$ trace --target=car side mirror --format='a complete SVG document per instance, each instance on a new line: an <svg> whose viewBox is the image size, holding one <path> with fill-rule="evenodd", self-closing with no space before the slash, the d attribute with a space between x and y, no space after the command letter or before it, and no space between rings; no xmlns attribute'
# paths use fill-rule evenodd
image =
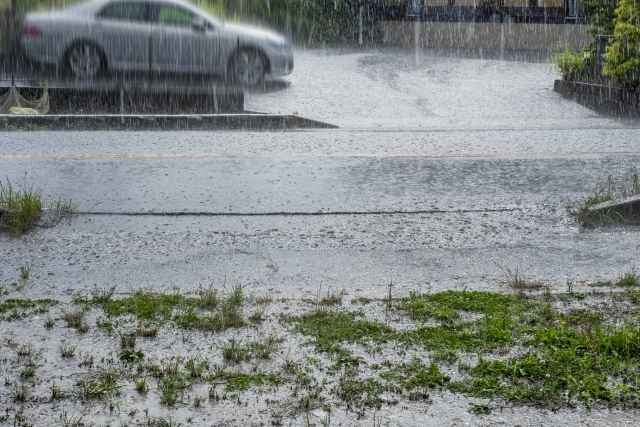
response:
<svg viewBox="0 0 640 427"><path fill-rule="evenodd" d="M197 15L193 17L192 22L192 29L197 32L205 32L207 27L203 17Z"/></svg>

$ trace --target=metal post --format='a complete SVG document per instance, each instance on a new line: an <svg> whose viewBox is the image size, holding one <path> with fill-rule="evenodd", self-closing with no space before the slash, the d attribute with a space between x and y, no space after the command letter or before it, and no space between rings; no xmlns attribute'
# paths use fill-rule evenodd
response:
<svg viewBox="0 0 640 427"><path fill-rule="evenodd" d="M123 123L125 122L124 113L124 90L122 86L120 89L120 109L121 119L121 123Z"/></svg>
<svg viewBox="0 0 640 427"><path fill-rule="evenodd" d="M217 82L213 87L214 108L215 115L219 113L219 107L217 93Z"/></svg>
<svg viewBox="0 0 640 427"><path fill-rule="evenodd" d="M359 32L359 36L358 40L360 46L361 45L363 44L363 8L361 5L359 9L358 22Z"/></svg>
<svg viewBox="0 0 640 427"><path fill-rule="evenodd" d="M11 18L9 40L10 45L11 45L9 50L11 58L10 58L12 70L11 71L11 85L15 87L16 51L17 51L16 46L13 46L13 42L17 39L15 32L17 31L16 26L17 0L12 0L11 5Z"/></svg>

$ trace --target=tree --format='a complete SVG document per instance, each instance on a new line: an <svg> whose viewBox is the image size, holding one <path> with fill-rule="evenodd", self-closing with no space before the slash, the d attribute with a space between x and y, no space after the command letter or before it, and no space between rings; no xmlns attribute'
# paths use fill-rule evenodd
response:
<svg viewBox="0 0 640 427"><path fill-rule="evenodd" d="M620 0L619 4L615 11L615 16L614 41L609 45L605 54L605 64L603 70L604 75L612 77L615 83L627 87L636 87L640 86L640 0Z"/></svg>
<svg viewBox="0 0 640 427"><path fill-rule="evenodd" d="M600 35L611 35L614 31L614 12L618 5L618 0L583 0L584 11L592 25L588 32L593 36Z"/></svg>

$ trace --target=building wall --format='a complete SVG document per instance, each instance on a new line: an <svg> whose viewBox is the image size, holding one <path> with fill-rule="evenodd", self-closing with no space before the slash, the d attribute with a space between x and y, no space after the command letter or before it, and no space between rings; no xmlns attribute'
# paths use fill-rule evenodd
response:
<svg viewBox="0 0 640 427"><path fill-rule="evenodd" d="M550 50L560 42L567 43L575 49L580 49L589 43L593 38L586 33L588 25L562 24L482 23L462 22L418 22L384 21L379 23L383 36L383 42L388 45L405 46L415 46L416 25L418 28L418 35L419 45L423 47L446 48L512 50Z"/></svg>

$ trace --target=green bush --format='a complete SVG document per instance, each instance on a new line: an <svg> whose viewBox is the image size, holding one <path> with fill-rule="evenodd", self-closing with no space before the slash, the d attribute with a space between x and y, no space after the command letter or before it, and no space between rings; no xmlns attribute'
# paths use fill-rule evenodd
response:
<svg viewBox="0 0 640 427"><path fill-rule="evenodd" d="M572 81L579 80L584 68L584 60L580 51L574 52L572 48L567 44L559 43L552 51L550 62L556 65L561 74L562 79Z"/></svg>
<svg viewBox="0 0 640 427"><path fill-rule="evenodd" d="M592 26L588 31L590 35L611 35L614 31L614 12L618 5L619 0L584 0L583 4L585 12Z"/></svg>
<svg viewBox="0 0 640 427"><path fill-rule="evenodd" d="M620 0L619 4L615 11L615 18L614 41L609 45L605 54L605 64L603 70L603 74L612 78L616 84L627 87L638 87L640 84L640 0Z"/></svg>

